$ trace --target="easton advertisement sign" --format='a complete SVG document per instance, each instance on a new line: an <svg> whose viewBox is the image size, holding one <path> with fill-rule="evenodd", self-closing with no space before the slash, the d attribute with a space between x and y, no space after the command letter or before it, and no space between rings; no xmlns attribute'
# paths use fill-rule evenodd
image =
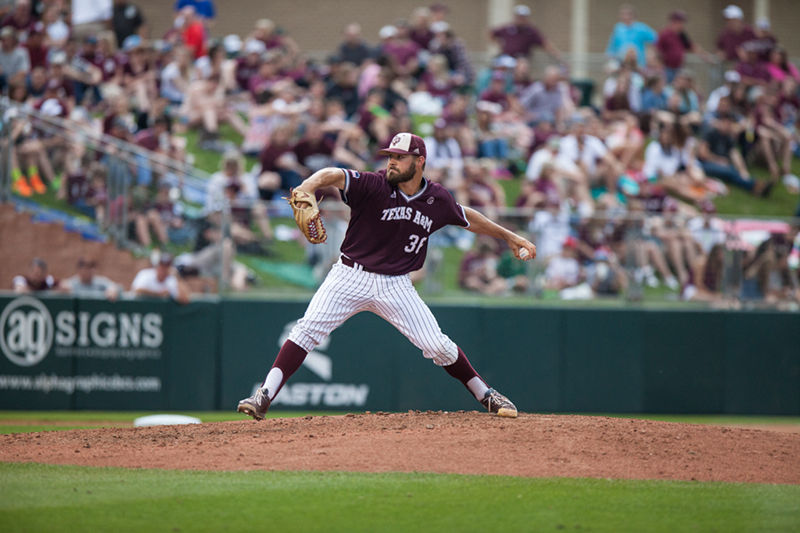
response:
<svg viewBox="0 0 800 533"><path fill-rule="evenodd" d="M333 358L325 352L329 349L331 340L329 336L322 341L316 349L308 353L302 365L312 375L321 380L317 382L295 381L290 380L281 390L273 401L273 405L283 405L291 407L331 408L338 409L349 407L362 407L366 405L369 394L369 385L362 383L340 383L332 382L333 376ZM280 349L297 321L293 321L285 325L277 344ZM260 382L255 384L254 389L262 384Z"/></svg>

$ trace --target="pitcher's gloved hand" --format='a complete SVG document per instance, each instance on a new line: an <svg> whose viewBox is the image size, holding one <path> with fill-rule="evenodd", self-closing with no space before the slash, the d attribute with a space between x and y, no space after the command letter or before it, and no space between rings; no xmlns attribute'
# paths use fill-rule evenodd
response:
<svg viewBox="0 0 800 533"><path fill-rule="evenodd" d="M327 237L326 231L321 218L315 195L298 189L293 189L289 198L285 198L292 208L296 224L310 243L317 244L322 243L326 241Z"/></svg>

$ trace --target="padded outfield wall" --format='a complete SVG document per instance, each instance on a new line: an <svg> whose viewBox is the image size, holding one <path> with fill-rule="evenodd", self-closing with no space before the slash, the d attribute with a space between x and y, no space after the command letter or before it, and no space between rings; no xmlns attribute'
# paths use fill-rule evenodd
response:
<svg viewBox="0 0 800 533"><path fill-rule="evenodd" d="M431 306L444 331L460 345L486 380L513 399L521 410L536 412L702 413L800 414L800 313L523 308ZM40 298L0 296L0 409L91 409L192 410L231 409L262 380L289 329L305 309L305 302L228 300L195 302L187 306L157 301L108 302L57 297ZM366 313L353 317L312 353L275 401L275 408L403 411L410 409L473 409L477 406L461 385L428 360L396 330L376 316Z"/></svg>

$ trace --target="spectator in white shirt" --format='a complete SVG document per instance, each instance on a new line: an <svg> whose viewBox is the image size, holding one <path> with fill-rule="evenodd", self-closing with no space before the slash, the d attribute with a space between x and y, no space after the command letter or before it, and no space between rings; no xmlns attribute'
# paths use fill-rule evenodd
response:
<svg viewBox="0 0 800 533"><path fill-rule="evenodd" d="M708 120L712 119L714 114L717 110L721 99L730 96L741 81L740 73L734 70L725 71L724 77L725 83L721 86L711 91L708 97L705 108L705 120Z"/></svg>
<svg viewBox="0 0 800 533"><path fill-rule="evenodd" d="M605 186L609 192L615 191L618 178L624 170L617 159L600 139L586 132L586 121L582 116L573 118L570 134L561 139L559 155L571 161L579 166L587 176L590 184L594 185L599 182Z"/></svg>
<svg viewBox="0 0 800 533"><path fill-rule="evenodd" d="M205 207L206 214L222 210L226 203L230 202L235 225L233 229L234 237L241 237L248 241L258 240L258 238L245 222L254 220L265 240L270 240L274 237L268 213L265 205L259 201L259 194L255 176L245 171L244 157L237 150L230 150L223 155L220 171L212 175L208 183Z"/></svg>
<svg viewBox="0 0 800 533"><path fill-rule="evenodd" d="M138 272L131 286L131 290L139 297L164 298L171 298L181 304L189 303L189 290L183 281L179 279L177 272L172 266L172 256L167 253L159 253L154 267L144 269Z"/></svg>
<svg viewBox="0 0 800 533"><path fill-rule="evenodd" d="M19 45L16 31L10 26L5 26L0 31L0 72L4 77L8 85L24 82L25 77L31 68L29 55L27 49Z"/></svg>
<svg viewBox="0 0 800 533"><path fill-rule="evenodd" d="M593 212L588 176L578 165L567 157L563 156L560 151L561 139L555 136L548 139L546 145L532 154L526 169L526 180L537 181L541 175L545 166L549 165L553 167L555 181L566 196L572 198L576 204L581 215L588 216Z"/></svg>
<svg viewBox="0 0 800 533"><path fill-rule="evenodd" d="M453 135L453 130L442 117L435 120L433 136L424 138L427 149L426 167L429 177L433 180L444 185L452 190L460 187L464 180L464 159L458 142Z"/></svg>
<svg viewBox="0 0 800 533"><path fill-rule="evenodd" d="M657 182L673 194L696 203L710 198L725 191L724 186L706 177L699 165L694 154L695 140L688 135L686 126L673 123L661 124L657 141L650 143L645 151L643 176L651 182Z"/></svg>
<svg viewBox="0 0 800 533"><path fill-rule="evenodd" d="M577 259L578 254L577 249L577 240L573 237L569 236L564 240L561 252L557 255L551 257L547 265L545 273L545 287L549 289L558 290L576 286L584 280L584 274L580 264Z"/></svg>

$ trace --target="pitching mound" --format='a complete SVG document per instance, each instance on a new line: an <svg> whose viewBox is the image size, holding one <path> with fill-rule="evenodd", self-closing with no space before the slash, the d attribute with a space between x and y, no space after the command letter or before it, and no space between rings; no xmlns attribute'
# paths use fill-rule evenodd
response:
<svg viewBox="0 0 800 533"><path fill-rule="evenodd" d="M799 484L800 476L800 434L761 430L602 417L521 414L518 419L504 419L477 412L411 412L396 414L368 414L213 423L198 425L99 429L0 435L0 461L148 468L218 470L334 470L372 472L403 471L548 477L554 476L644 479L665 479Z"/></svg>

